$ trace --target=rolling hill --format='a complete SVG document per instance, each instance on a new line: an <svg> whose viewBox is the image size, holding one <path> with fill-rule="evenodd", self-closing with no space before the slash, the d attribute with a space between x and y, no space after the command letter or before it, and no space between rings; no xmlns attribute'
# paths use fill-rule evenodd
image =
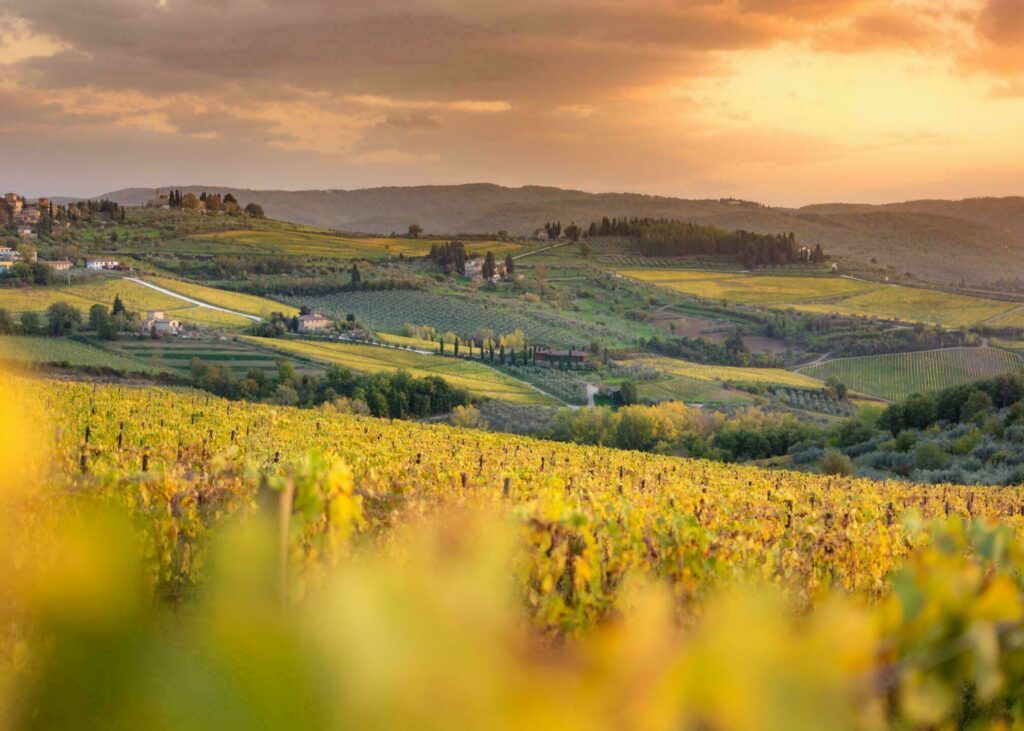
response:
<svg viewBox="0 0 1024 731"><path fill-rule="evenodd" d="M217 186L175 186L186 192L215 191L234 194L240 201L260 203L270 217L332 229L385 234L404 230L417 222L428 234L491 233L504 229L515 235L527 235L548 220L589 222L605 215L667 217L765 233L794 232L800 242L812 246L819 244L832 255L876 262L900 273L910 271L919 279L939 282L980 284L1013 279L1024 266L1024 198L986 198L957 201L916 201L883 205L828 204L795 209L774 208L751 202L731 200L692 200L624 193L595 193L538 186L511 188L488 184L446 186L391 187L354 190L316 190L298 191L234 189ZM103 194L123 204L142 204L153 195L152 188L129 188Z"/></svg>

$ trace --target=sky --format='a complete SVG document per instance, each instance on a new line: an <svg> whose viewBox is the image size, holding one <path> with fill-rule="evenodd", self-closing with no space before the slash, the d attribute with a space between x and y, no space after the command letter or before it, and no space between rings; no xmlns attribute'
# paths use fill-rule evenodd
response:
<svg viewBox="0 0 1024 731"><path fill-rule="evenodd" d="M1024 195L1024 0L366 0L0 0L0 187L29 195L92 195L123 187L197 184L280 189L312 189L479 182L552 185L596 192L625 191L696 198L737 197L788 206L830 201L881 202L916 198Z"/></svg>

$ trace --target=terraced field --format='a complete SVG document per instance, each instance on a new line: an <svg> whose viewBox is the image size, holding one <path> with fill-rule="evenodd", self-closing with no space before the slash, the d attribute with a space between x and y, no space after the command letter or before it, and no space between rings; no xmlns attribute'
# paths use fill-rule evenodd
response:
<svg viewBox="0 0 1024 731"><path fill-rule="evenodd" d="M515 403L553 404L555 401L524 384L481 363L455 358L421 354L400 349L353 343L282 339L266 339L246 337L247 341L288 354L329 364L337 364L354 371L367 374L404 370L416 377L439 376L452 385L466 389L472 396L498 399Z"/></svg>
<svg viewBox="0 0 1024 731"><path fill-rule="evenodd" d="M115 277L102 277L68 285L28 288L0 288L0 307L17 314L28 311L41 312L55 302L66 302L85 312L95 303L112 306L115 297L120 296L128 310L142 312L149 310L163 310L167 316L184 322L229 329L239 329L251 325L251 320L240 316L200 307L123 278Z"/></svg>
<svg viewBox="0 0 1024 731"><path fill-rule="evenodd" d="M133 372L155 372L162 370L143 360L135 358L130 355L109 351L91 344L62 338L11 336L1 336L0 341L0 360L9 360L28 363L66 363L71 365L104 367Z"/></svg>
<svg viewBox="0 0 1024 731"><path fill-rule="evenodd" d="M1016 354L993 348L953 348L940 350L838 359L801 369L802 374L822 379L834 375L851 389L866 394L897 401L916 392L927 392L1003 373L1024 371L1024 362Z"/></svg>
<svg viewBox="0 0 1024 731"><path fill-rule="evenodd" d="M125 340L117 341L106 346L113 352L122 354L134 362L144 364L148 370L174 372L182 375L187 372L193 360L198 359L208 364L227 367L235 377L241 377L251 370L258 370L269 376L275 375L282 360L290 362L299 373L320 373L325 369L311 364L306 360L292 358L283 353L269 352L244 341L223 339L205 338L199 339Z"/></svg>

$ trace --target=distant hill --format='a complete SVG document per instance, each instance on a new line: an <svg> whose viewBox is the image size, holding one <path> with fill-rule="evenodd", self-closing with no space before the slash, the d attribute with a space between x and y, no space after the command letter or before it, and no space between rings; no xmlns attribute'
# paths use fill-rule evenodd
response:
<svg viewBox="0 0 1024 731"><path fill-rule="evenodd" d="M801 243L821 246L831 254L894 267L899 272L909 271L919 278L938 282L979 284L1016 279L1024 269L1024 197L971 199L959 201L926 200L882 205L827 204L787 210L736 200L692 200L624 193L594 193L539 186L508 188L487 183L446 186L389 187L354 190L313 190L305 191L251 190L213 186L175 186L186 192L231 192L241 203L256 202L263 206L268 216L298 223L356 232L379 233L403 232L414 222L433 234L491 233L504 229L514 235L527 235L547 221L588 223L606 215L674 218L763 233L794 232ZM102 194L123 204L141 204L153 196L153 189L131 188Z"/></svg>

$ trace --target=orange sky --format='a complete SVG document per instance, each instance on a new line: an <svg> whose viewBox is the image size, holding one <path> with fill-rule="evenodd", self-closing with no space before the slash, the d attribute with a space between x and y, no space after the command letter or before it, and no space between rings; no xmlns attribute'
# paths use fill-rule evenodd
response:
<svg viewBox="0 0 1024 731"><path fill-rule="evenodd" d="M372 3L325 0L0 0L0 185L27 193L89 195L118 187L199 184L286 188L332 188L487 181L510 185L545 184L595 191L624 190L694 197L734 196L787 205L836 200L870 201L1019 194L1024 186L1024 4L1022 0L520 0L377 0Z"/></svg>

